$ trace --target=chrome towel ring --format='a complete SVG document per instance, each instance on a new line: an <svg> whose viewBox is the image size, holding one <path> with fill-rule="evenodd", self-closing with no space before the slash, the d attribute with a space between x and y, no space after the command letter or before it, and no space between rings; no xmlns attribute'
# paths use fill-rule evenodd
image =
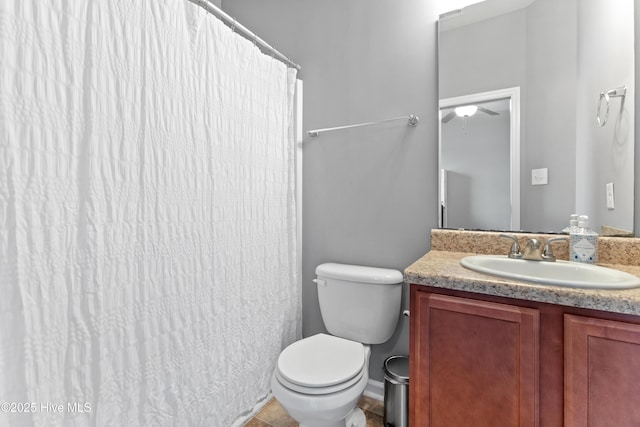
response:
<svg viewBox="0 0 640 427"><path fill-rule="evenodd" d="M599 127L603 127L608 120L610 108L610 97L620 97L624 98L627 90L625 85L605 92L601 92L598 103L596 118L597 123ZM606 102L606 110L605 114L604 119L601 118L601 114L602 104L603 98Z"/></svg>

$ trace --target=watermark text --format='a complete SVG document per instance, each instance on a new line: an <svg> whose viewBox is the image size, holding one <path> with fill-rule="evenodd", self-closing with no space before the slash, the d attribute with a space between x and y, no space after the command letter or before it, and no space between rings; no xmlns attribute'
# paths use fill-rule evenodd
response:
<svg viewBox="0 0 640 427"><path fill-rule="evenodd" d="M58 402L0 402L0 413L68 413L75 414L90 413L92 410L92 404L89 402L66 402L62 403Z"/></svg>

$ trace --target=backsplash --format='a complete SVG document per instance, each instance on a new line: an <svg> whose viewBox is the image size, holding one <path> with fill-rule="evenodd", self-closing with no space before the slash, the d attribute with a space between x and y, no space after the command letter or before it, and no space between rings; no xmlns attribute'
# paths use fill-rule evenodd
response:
<svg viewBox="0 0 640 427"><path fill-rule="evenodd" d="M454 252L464 252L468 253L505 255L509 252L512 242L507 239L499 238L500 232L459 230L445 229L431 229L431 250ZM599 237L598 242L598 264L611 264L640 266L640 239L625 237ZM560 236L556 234L520 233L506 232L508 234L517 237L522 247L529 238L537 238L545 241L549 238ZM553 251L558 260L568 260L568 242L558 242L553 244Z"/></svg>

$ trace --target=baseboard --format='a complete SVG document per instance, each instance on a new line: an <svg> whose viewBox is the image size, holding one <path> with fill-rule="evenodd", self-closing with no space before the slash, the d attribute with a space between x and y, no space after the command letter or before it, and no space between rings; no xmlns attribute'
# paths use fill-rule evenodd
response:
<svg viewBox="0 0 640 427"><path fill-rule="evenodd" d="M379 401L382 402L384 401L384 383L380 381L372 380L374 379L369 379L364 394L366 396Z"/></svg>

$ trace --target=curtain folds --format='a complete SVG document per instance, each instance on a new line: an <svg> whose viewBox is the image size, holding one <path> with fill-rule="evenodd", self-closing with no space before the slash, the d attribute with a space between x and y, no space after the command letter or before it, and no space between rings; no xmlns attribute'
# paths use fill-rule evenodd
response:
<svg viewBox="0 0 640 427"><path fill-rule="evenodd" d="M269 394L269 380L281 348L300 337L301 310L296 267L295 150L292 136L295 71L268 56L199 7L185 0L97 1L0 2L0 258L0 400L13 406L0 409L0 426L84 426L239 425L251 409Z"/></svg>

